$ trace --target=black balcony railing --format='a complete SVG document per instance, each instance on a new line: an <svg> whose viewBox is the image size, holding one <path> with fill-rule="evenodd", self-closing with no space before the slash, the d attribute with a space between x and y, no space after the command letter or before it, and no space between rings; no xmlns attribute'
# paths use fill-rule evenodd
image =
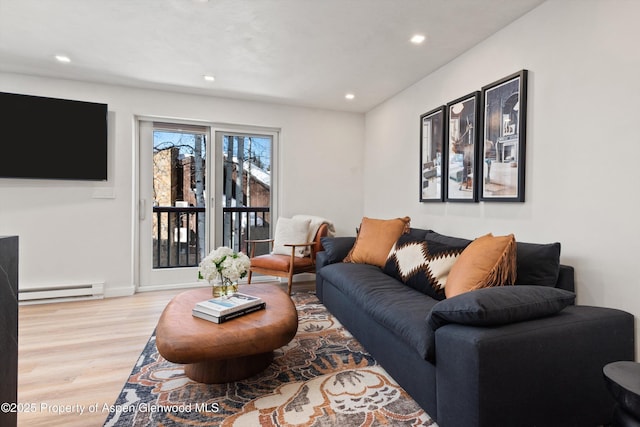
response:
<svg viewBox="0 0 640 427"><path fill-rule="evenodd" d="M249 248L246 241L252 239L263 239L269 237L269 207L229 207L223 209L223 228L222 232L223 238L223 246L227 246L237 251L241 251L249 255Z"/></svg>
<svg viewBox="0 0 640 427"><path fill-rule="evenodd" d="M170 207L154 206L153 231L153 268L172 268L197 266L205 254L205 246L206 220L204 207ZM223 209L223 245L248 254L247 240L268 238L270 224L269 207L230 207ZM264 253L269 250L267 246L257 248L257 253Z"/></svg>

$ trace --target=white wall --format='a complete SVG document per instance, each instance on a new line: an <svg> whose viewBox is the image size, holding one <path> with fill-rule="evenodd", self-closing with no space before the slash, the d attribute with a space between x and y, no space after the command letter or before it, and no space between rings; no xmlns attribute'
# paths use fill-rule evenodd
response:
<svg viewBox="0 0 640 427"><path fill-rule="evenodd" d="M636 270L640 248L640 131L637 105L640 94L640 52L638 48L640 3L634 0L549 0L511 25L367 114L364 175L364 215L381 218L408 215L412 217L412 225L469 238L492 232L499 235L514 232L517 240L533 242L562 242L562 262L576 267L578 303L619 308L640 316L640 277ZM526 203L419 203L419 115L521 69L529 69L526 177Z"/></svg>
<svg viewBox="0 0 640 427"><path fill-rule="evenodd" d="M0 235L18 235L20 239L20 289L41 286L104 282L107 296L132 293L136 282L134 244L136 225L134 212L135 160L134 117L139 115L198 120L219 123L261 126L280 129L279 214L286 216L301 213L319 215L333 220L339 233L351 232L351 225L362 216L362 156L364 136L364 115L190 95L0 73L0 91L102 102L109 104L109 181L102 183L92 182L0 179Z"/></svg>

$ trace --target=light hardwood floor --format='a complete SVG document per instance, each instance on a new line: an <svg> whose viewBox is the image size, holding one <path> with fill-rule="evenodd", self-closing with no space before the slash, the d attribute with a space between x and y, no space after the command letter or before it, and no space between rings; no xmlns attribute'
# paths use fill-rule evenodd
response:
<svg viewBox="0 0 640 427"><path fill-rule="evenodd" d="M105 405L113 405L154 328L163 309L173 296L186 289L138 293L132 296L107 299L21 306L19 310L19 359L18 400L21 411L18 415L18 426L23 427L53 426L78 427L102 426L108 413L103 410ZM315 286L313 281L294 283L294 291L314 290ZM275 286L279 286L286 291L286 285L273 282Z"/></svg>

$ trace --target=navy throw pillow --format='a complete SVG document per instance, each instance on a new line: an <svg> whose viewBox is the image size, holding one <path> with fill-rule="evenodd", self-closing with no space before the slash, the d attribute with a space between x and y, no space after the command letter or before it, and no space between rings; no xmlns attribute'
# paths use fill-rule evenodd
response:
<svg viewBox="0 0 640 427"><path fill-rule="evenodd" d="M321 237L321 243L327 256L329 263L341 262L347 255L355 243L356 237L327 237Z"/></svg>
<svg viewBox="0 0 640 427"><path fill-rule="evenodd" d="M505 286L484 288L464 293L439 302L433 307L426 320L433 330L450 323L479 326L492 326L501 325L543 317L555 314L575 302L575 293L564 290L550 287L521 285L522 286Z"/></svg>
<svg viewBox="0 0 640 427"><path fill-rule="evenodd" d="M560 268L560 255L561 247L560 243L540 244L521 242L517 242L517 275L515 285L535 285L555 287L558 279Z"/></svg>

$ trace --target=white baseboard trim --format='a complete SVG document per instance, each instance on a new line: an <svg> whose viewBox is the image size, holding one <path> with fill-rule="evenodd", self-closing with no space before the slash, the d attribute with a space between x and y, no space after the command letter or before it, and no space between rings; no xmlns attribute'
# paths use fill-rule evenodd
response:
<svg viewBox="0 0 640 427"><path fill-rule="evenodd" d="M104 297L107 298L130 296L135 294L135 288L132 284L127 286L115 287L107 287L105 290Z"/></svg>
<svg viewBox="0 0 640 427"><path fill-rule="evenodd" d="M190 288L205 287L210 286L206 282L198 281L199 282L194 282L175 284L154 285L144 286L139 286L136 288L136 292L146 292L167 290L178 289L185 289Z"/></svg>

